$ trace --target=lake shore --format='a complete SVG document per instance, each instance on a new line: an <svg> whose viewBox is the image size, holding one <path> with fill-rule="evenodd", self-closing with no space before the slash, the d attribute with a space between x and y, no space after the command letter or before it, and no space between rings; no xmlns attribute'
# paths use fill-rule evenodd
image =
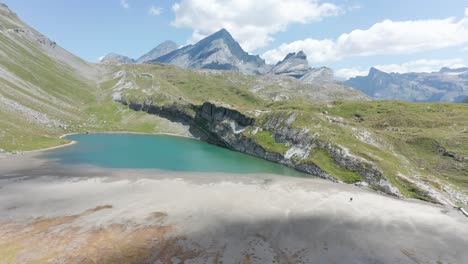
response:
<svg viewBox="0 0 468 264"><path fill-rule="evenodd" d="M8 257L13 264L40 259L70 262L88 258L100 260L100 263L115 263L116 259L127 263L159 260L163 262L190 260L195 263L222 261L226 263L270 263L274 261L282 263L398 263L463 263L468 261L468 220L455 209L412 200L401 200L367 191L350 185L333 183L317 178L302 178L262 174L198 173L130 169L120 170L81 166L62 167L58 164L37 158L37 152L0 159L0 259Z"/></svg>
<svg viewBox="0 0 468 264"><path fill-rule="evenodd" d="M103 132L75 132L63 134L58 137L60 139L66 138L67 136L85 134L126 134L149 135L165 135L177 137L187 138L194 139L198 140L198 138L194 137L177 134L171 133L146 133L142 132L122 131L107 131ZM0 158L12 155L21 155L27 153L38 153L50 150L66 147L78 143L75 141L70 141L70 142L56 146L39 149L30 150L22 151L15 151L14 153L10 152L0 152Z"/></svg>

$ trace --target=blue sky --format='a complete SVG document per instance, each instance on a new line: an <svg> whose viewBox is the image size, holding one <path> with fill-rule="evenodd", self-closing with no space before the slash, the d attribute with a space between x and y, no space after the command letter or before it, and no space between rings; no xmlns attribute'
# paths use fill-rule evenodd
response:
<svg viewBox="0 0 468 264"><path fill-rule="evenodd" d="M165 40L169 39L183 45L193 42L223 27L227 28L246 50L254 54L259 54L271 63L282 58L289 52L304 50L312 66L328 66L333 68L339 77L343 78L365 73L372 65L384 70L400 72L436 70L442 66L459 67L468 65L468 2L464 0L441 1L437 0L378 0L266 0L260 1L238 0L234 1L222 0L102 0L98 1L84 0L3 0L20 18L70 51L89 61L95 61L110 51L136 58Z"/></svg>

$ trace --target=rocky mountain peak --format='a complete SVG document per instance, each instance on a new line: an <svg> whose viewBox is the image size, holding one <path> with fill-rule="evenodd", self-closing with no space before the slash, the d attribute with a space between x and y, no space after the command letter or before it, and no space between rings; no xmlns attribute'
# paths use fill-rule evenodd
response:
<svg viewBox="0 0 468 264"><path fill-rule="evenodd" d="M234 70L249 74L263 74L268 70L265 61L258 56L251 55L244 51L241 46L237 43L229 32L225 29L220 30L192 45L186 46L151 61L170 64L188 68L200 68L220 70Z"/></svg>
<svg viewBox="0 0 468 264"><path fill-rule="evenodd" d="M296 59L301 60L305 60L306 63L309 63L307 62L307 58L306 54L302 51L297 52L299 53L291 52L293 53L288 53L285 58L281 61L279 61L276 65L280 64L288 60Z"/></svg>
<svg viewBox="0 0 468 264"><path fill-rule="evenodd" d="M296 54L295 52L287 54L285 58L281 61L277 63L274 67L270 69L269 74L283 75L290 76L298 79L302 77L310 71L311 69L307 60L307 57L304 52L300 51Z"/></svg>
<svg viewBox="0 0 468 264"><path fill-rule="evenodd" d="M300 59L307 60L307 56L303 51L299 51L296 55L296 58Z"/></svg>
<svg viewBox="0 0 468 264"><path fill-rule="evenodd" d="M368 76L374 76L379 74L383 74L386 72L381 71L378 69L374 67L371 67L369 70Z"/></svg>
<svg viewBox="0 0 468 264"><path fill-rule="evenodd" d="M214 38L223 38L230 39L234 40L231 34L224 28L223 28L218 31L210 35L209 37Z"/></svg>
<svg viewBox="0 0 468 264"><path fill-rule="evenodd" d="M139 58L136 61L140 63L149 61L154 60L171 52L179 48L178 44L170 40L166 40L151 50L147 53L143 55Z"/></svg>

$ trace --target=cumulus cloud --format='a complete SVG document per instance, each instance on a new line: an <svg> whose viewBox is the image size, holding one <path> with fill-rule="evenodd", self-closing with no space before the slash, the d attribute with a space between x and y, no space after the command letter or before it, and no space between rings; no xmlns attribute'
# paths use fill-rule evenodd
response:
<svg viewBox="0 0 468 264"><path fill-rule="evenodd" d="M123 8L128 9L130 6L128 2L128 0L120 0L120 4Z"/></svg>
<svg viewBox="0 0 468 264"><path fill-rule="evenodd" d="M323 3L318 0L264 0L260 1L246 0L240 0L236 1L228 0L182 0L176 3L172 7L176 17L172 24L176 27L192 28L193 32L190 42L195 42L208 35L217 31L222 28L226 28L240 43L243 48L249 51L268 45L273 39L272 35L279 32L286 30L288 25L296 23L304 24L323 19L325 17L338 15L343 12L343 9L331 3Z"/></svg>
<svg viewBox="0 0 468 264"><path fill-rule="evenodd" d="M406 54L438 49L462 45L468 43L468 7L465 11L465 17L458 20L454 18L422 20L406 21L399 21L385 20L376 24L365 30L357 29L341 35L335 40L326 39L320 40L310 38L280 45L278 48L265 52L262 56L270 63L274 63L281 59L290 52L302 50L307 54L311 63L317 63L340 60L346 57L397 54Z"/></svg>
<svg viewBox="0 0 468 264"><path fill-rule="evenodd" d="M162 10L162 8L160 7L151 6L149 9L149 12L148 10L149 15L156 16L161 14Z"/></svg>
<svg viewBox="0 0 468 264"><path fill-rule="evenodd" d="M374 67L382 71L390 73L393 72L397 73L420 72L430 72L439 71L443 67L455 68L466 67L466 64L463 59L457 58L452 59L439 60L435 59L430 60L426 59L423 59L405 62L400 64L391 64L375 65ZM335 71L336 76L341 79L348 79L352 77L359 76L366 76L368 73L368 69L358 68L343 68Z"/></svg>

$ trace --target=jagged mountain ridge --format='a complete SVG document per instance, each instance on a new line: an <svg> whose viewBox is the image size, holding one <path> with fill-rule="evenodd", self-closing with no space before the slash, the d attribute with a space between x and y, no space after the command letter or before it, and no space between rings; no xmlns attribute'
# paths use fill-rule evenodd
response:
<svg viewBox="0 0 468 264"><path fill-rule="evenodd" d="M282 61L278 62L275 66L270 69L269 74L281 75L290 76L299 79L309 72L312 68L309 65L306 54L302 50L297 53L289 53Z"/></svg>
<svg viewBox="0 0 468 264"><path fill-rule="evenodd" d="M332 70L326 67L312 68L309 64L306 54L302 51L290 53L281 61L274 65L270 65L257 55L251 55L243 50L239 44L225 28L218 31L194 44L185 46L179 48L177 44L171 41L165 41L146 54L135 60L119 54L111 53L104 57L100 62L133 63L159 63L176 65L183 68L200 69L226 70L237 71L247 74L256 75L278 75L287 76L301 80L307 83L319 82L323 83L327 82L330 83L334 82L334 75Z"/></svg>
<svg viewBox="0 0 468 264"><path fill-rule="evenodd" d="M280 75L289 76L303 81L307 83L313 83L317 82L330 83L334 82L334 75L331 69L326 67L314 68L311 67L307 59L307 55L302 51L297 52L299 53L290 53L281 61L271 68L268 74Z"/></svg>
<svg viewBox="0 0 468 264"><path fill-rule="evenodd" d="M226 29L222 29L194 44L186 46L158 58L147 62L156 62L175 65L186 68L196 68L220 70L230 70L239 71L246 74L252 74L261 75L268 74L289 76L310 83L317 82L334 82L333 71L327 67L315 68L311 68L307 60L307 56L303 51L288 54L283 60L274 65L265 64L265 61L258 56L251 55L244 51L239 44Z"/></svg>
<svg viewBox="0 0 468 264"><path fill-rule="evenodd" d="M344 82L344 84L359 90L376 99L393 100L403 100L415 102L434 102L438 101L461 102L468 96L468 68L451 69L444 67L439 72L423 73L387 73L372 67L367 76L360 76L352 78Z"/></svg>
<svg viewBox="0 0 468 264"><path fill-rule="evenodd" d="M186 68L197 68L223 70L234 70L249 74L263 74L269 69L265 61L258 56L251 55L244 51L240 45L236 42L227 30L221 28L221 30L201 40L195 44L186 46L149 62L155 62L171 64Z"/></svg>

